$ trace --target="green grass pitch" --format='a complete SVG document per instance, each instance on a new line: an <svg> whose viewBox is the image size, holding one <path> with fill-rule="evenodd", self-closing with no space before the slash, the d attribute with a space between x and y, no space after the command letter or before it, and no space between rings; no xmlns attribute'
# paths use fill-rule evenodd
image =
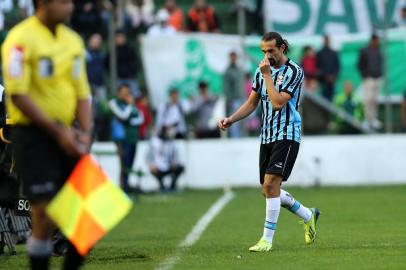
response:
<svg viewBox="0 0 406 270"><path fill-rule="evenodd" d="M249 253L247 249L258 240L262 233L264 218L264 202L259 189L234 189L235 197L212 222L194 246L180 251L179 260L172 269L325 269L406 269L406 186L379 186L375 187L322 188L318 189L285 188L296 198L306 206L318 206L322 212L318 225L318 237L313 245L305 246L302 225L298 224L299 218L284 209L281 212L275 237L273 251L265 254ZM177 246L191 230L197 221L222 194L220 190L188 190L179 194L168 196L144 195L134 205L134 209L127 218L93 249L83 269L154 269L167 258L179 251ZM0 255L0 269L29 269L24 246L18 246L18 256ZM61 258L52 258L52 269L60 269Z"/></svg>

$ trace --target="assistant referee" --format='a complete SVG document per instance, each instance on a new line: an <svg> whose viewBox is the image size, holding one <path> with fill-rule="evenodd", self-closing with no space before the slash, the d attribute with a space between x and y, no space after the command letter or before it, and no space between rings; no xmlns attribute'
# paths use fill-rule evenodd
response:
<svg viewBox="0 0 406 270"><path fill-rule="evenodd" d="M15 149L16 169L23 184L24 195L29 199L32 207L32 235L26 244L32 269L48 269L49 259L52 252L51 236L55 227L45 210L48 203L65 182L79 157L87 152L90 146L91 118L90 92L85 71L84 48L81 37L63 24L69 20L73 10L72 0L34 0L35 15L21 22L10 31L2 47L2 63L7 99L7 108L10 117L16 125L12 135ZM83 259L71 244L65 258L64 269L79 269ZM76 119L78 128L71 127Z"/></svg>

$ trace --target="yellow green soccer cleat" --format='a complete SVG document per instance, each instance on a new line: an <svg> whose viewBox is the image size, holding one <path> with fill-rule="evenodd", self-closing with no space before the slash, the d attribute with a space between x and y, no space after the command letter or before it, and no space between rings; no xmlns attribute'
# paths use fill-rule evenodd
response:
<svg viewBox="0 0 406 270"><path fill-rule="evenodd" d="M249 248L249 251L254 252L267 252L271 251L272 247L272 244L265 240L266 239L261 238L258 243L253 246Z"/></svg>
<svg viewBox="0 0 406 270"><path fill-rule="evenodd" d="M311 208L312 213L313 213L311 218L308 223L304 223L305 239L305 243L307 244L311 244L315 241L316 235L316 225L318 218L320 214L318 208Z"/></svg>

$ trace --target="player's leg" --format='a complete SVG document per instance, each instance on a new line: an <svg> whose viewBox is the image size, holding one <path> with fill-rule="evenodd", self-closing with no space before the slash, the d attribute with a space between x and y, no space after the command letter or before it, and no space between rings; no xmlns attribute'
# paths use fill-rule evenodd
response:
<svg viewBox="0 0 406 270"><path fill-rule="evenodd" d="M272 184L275 179L271 175L267 173L268 166L270 161L273 144L261 144L260 151L259 159L260 177L260 182L262 189L262 191L266 199L266 207L272 208L271 205L271 199L267 200L267 195L270 199L272 194L276 193L275 189L271 190ZM272 244L266 240L262 236L258 243L248 249L251 251L256 252L263 252L270 251L272 247ZM265 226L271 227L271 225L265 222ZM268 209L266 209L266 215L268 215ZM273 208L278 208L275 204ZM279 208L280 210L280 200L279 202ZM266 221L267 216L264 220ZM264 233L265 235L265 228Z"/></svg>
<svg viewBox="0 0 406 270"><path fill-rule="evenodd" d="M305 242L309 244L313 243L316 237L316 223L320 213L317 208L308 208L304 206L299 202L292 197L287 191L281 190L281 205L288 209L293 213L299 216L304 220ZM283 143L282 144L281 148L288 147L287 153L282 165L282 169L283 181L287 181L289 177L294 166L299 149L299 143L291 141Z"/></svg>
<svg viewBox="0 0 406 270"><path fill-rule="evenodd" d="M27 249L30 260L31 268L33 270L39 270L48 269L49 260L52 253L53 247L52 241L51 239L53 231L55 227L51 219L47 215L45 210L48 202L31 202L31 211L32 229L32 233L31 237L27 241Z"/></svg>
<svg viewBox="0 0 406 270"><path fill-rule="evenodd" d="M281 190L281 203L283 207L287 209L294 214L295 214L303 219L305 235L305 243L309 244L313 243L316 237L316 225L318 218L320 214L318 208L307 208L294 198L291 194L284 190Z"/></svg>
<svg viewBox="0 0 406 270"><path fill-rule="evenodd" d="M276 229L281 206L280 195L280 187L282 179L282 176L277 175L273 174L265 174L264 178L264 182L262 185L262 192L265 198L266 203L265 220L263 234L261 238L258 243L250 248L249 250L255 252L266 252L272 250L272 245L273 239Z"/></svg>
<svg viewBox="0 0 406 270"><path fill-rule="evenodd" d="M281 202L281 206L285 208L294 214L298 216L303 219L303 220L306 224L311 219L312 215L312 211L308 208L306 207L298 201L288 192L282 189L281 190L281 195L280 193Z"/></svg>
<svg viewBox="0 0 406 270"><path fill-rule="evenodd" d="M268 242L272 244L275 231L276 231L277 223L280 211L281 204L280 193L280 187L282 180L282 176L277 175L273 174L266 174L265 176L264 183L262 187L262 191L265 197L266 203L266 211L265 222L264 226L263 239L267 240Z"/></svg>

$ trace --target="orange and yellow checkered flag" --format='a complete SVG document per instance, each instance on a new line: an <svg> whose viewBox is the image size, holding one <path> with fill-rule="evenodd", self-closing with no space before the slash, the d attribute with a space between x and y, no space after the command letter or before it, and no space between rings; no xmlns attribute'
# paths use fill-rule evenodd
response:
<svg viewBox="0 0 406 270"><path fill-rule="evenodd" d="M112 183L93 157L89 154L82 157L75 167L66 183L50 203L47 208L47 213L76 248L81 255L86 255L91 247L126 216L132 207L132 202L121 190L121 189Z"/></svg>

